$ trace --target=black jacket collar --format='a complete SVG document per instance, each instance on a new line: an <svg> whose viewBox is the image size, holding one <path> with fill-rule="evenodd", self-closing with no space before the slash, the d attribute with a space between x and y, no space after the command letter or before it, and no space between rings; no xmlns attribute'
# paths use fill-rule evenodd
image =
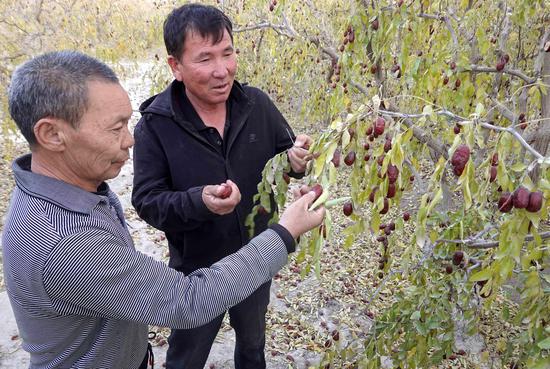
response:
<svg viewBox="0 0 550 369"><path fill-rule="evenodd" d="M180 81L174 80L164 91L149 98L140 105L139 111L144 116L151 114L164 116L169 118L174 121L200 141L206 145L211 146L209 142L199 133L195 125L191 122L183 118L175 105L175 101L181 98L185 88L184 84ZM247 118L251 111L254 104L254 98L246 93L245 86L236 81L234 81L229 97L235 101L231 114L232 131L227 143L227 152L229 152L237 136L246 122Z"/></svg>
<svg viewBox="0 0 550 369"><path fill-rule="evenodd" d="M176 120L176 111L174 108L174 101L180 97L185 88L184 84L180 81L174 80L164 91L147 99L140 105L139 110L141 114L152 113L168 117ZM240 106L250 106L254 104L253 98L247 95L244 88L245 85L241 85L238 81L234 81L230 94L230 98L235 99Z"/></svg>

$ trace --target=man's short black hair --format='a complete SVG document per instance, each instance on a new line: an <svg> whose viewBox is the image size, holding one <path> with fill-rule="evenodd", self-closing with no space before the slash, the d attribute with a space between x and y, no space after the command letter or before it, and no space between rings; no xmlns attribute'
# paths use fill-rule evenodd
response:
<svg viewBox="0 0 550 369"><path fill-rule="evenodd" d="M227 30L233 42L232 27L232 22L222 11L215 7L193 3L187 4L175 9L169 14L164 23L163 31L165 44L168 54L180 60L183 52L185 40L190 32L197 32L202 38L212 38L214 45L222 40L225 30Z"/></svg>

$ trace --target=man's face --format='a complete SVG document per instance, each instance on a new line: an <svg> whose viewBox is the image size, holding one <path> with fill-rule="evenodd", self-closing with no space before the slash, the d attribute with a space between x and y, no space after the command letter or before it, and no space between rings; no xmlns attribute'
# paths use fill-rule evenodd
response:
<svg viewBox="0 0 550 369"><path fill-rule="evenodd" d="M87 83L88 89L88 108L76 129L71 127L65 130L66 134L66 147L63 154L72 176L78 178L77 182L84 188L91 191L95 191L100 183L117 176L125 162L129 157L129 150L134 144L133 138L128 129L128 122L132 113L132 109L127 93L119 84L100 81L90 81Z"/></svg>
<svg viewBox="0 0 550 369"><path fill-rule="evenodd" d="M186 87L186 93L193 104L198 103L206 107L213 106L223 103L227 100L233 84L237 66L235 51L229 33L225 29L222 40L218 44L213 44L211 38L204 38L195 32L190 32L185 39L185 45L180 60L175 62L174 74L178 80L182 81Z"/></svg>

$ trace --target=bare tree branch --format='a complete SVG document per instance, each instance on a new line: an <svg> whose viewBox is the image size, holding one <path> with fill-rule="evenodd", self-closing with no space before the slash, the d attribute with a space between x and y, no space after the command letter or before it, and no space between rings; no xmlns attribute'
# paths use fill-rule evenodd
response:
<svg viewBox="0 0 550 369"><path fill-rule="evenodd" d="M544 33L539 42L538 49L538 53L535 60L534 65L534 69L538 77L542 71L543 63L546 52L544 51L546 42L550 41L550 27L547 27Z"/></svg>
<svg viewBox="0 0 550 369"><path fill-rule="evenodd" d="M246 26L239 28L235 28L232 33L239 33L256 30L260 29L264 29L268 28L273 29L276 33L289 37L293 37L291 36L282 31L286 31L288 30L286 26L285 25L281 25L275 24L268 22L261 22L263 23L253 24L255 25Z"/></svg>
<svg viewBox="0 0 550 369"><path fill-rule="evenodd" d="M536 150L528 143L524 139L513 126L507 127L500 127L488 122L478 121L478 122L482 127L498 131L505 131L511 134L538 160L545 160L544 156ZM459 124L467 124L472 122L472 120L461 117L447 110L441 109L443 110L434 111L434 114L446 116ZM405 123L407 124L407 119L419 118L428 115L423 113L417 114L407 114L394 111L390 111L380 110L381 113L405 119ZM423 136L427 135L422 131ZM447 158L447 154L443 157Z"/></svg>
<svg viewBox="0 0 550 369"><path fill-rule="evenodd" d="M486 249L495 248L499 245L499 241L492 241L474 242L468 243L467 239L463 241L459 240L447 240L444 242L463 244L469 248L476 249ZM541 239L546 239L550 238L550 231L546 232L539 234ZM531 234L525 237L524 241L530 241L534 240L534 236Z"/></svg>
<svg viewBox="0 0 550 369"><path fill-rule="evenodd" d="M518 117L506 106L505 105L494 98L491 98L491 101L495 104L494 108L496 108L502 116L514 124L518 121Z"/></svg>
<svg viewBox="0 0 550 369"><path fill-rule="evenodd" d="M284 36L288 38L301 38L315 45L319 48L321 52L327 55L332 61L333 65L337 64L339 58L336 52L333 48L323 46L319 38L312 36L303 36L296 32L288 23L285 16L285 24L275 24L268 22L264 22L253 25L246 26L234 29L233 32L238 33L257 30L262 29L271 29L275 31L278 35Z"/></svg>
<svg viewBox="0 0 550 369"><path fill-rule="evenodd" d="M495 73L502 73L511 75L519 78L523 80L528 84L532 84L536 82L536 78L531 78L522 72L522 71L505 67L502 71L498 71L495 67L480 66L474 64L469 67L464 68L464 71L476 72Z"/></svg>
<svg viewBox="0 0 550 369"><path fill-rule="evenodd" d="M543 155L547 155L550 144L550 124L548 124L548 120L550 120L550 92L547 90L545 94L542 90L540 94L541 98L541 118L545 120L545 124L540 125L536 132L536 138L533 145L536 150L540 151ZM542 65L541 71L542 82L546 87L550 86L550 52L543 52ZM530 175L533 181L537 183L540 173L540 166L536 166ZM550 42L550 28L550 26L545 34L545 39L541 41L541 45L544 42Z"/></svg>
<svg viewBox="0 0 550 369"><path fill-rule="evenodd" d="M459 48L459 42L455 31L448 16L440 14L436 14L434 15L423 13L419 13L419 17L428 19L432 19L440 21L444 23L448 30L453 41L453 48L455 56L456 58L456 54Z"/></svg>
<svg viewBox="0 0 550 369"><path fill-rule="evenodd" d="M448 153L447 146L442 142L436 139L430 134L424 130L416 126L412 120L413 116L408 115L400 113L395 111L396 107L392 106L393 104L388 108L391 110L380 110L380 113L385 114L396 117L402 118L405 125L413 130L413 135L416 139L425 144L430 148L437 154L448 160Z"/></svg>

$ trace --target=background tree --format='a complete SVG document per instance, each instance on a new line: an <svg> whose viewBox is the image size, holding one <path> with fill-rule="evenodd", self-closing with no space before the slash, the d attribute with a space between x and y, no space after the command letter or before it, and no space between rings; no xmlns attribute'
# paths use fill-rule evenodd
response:
<svg viewBox="0 0 550 369"><path fill-rule="evenodd" d="M352 356L356 365L379 368L385 356L399 367L425 367L439 363L443 358L456 356L456 334L475 334L480 310L490 309L495 296L513 280L519 287L521 309L514 319L522 333L510 339L502 357L505 363L513 356L530 369L549 366L550 330L548 323L550 302L548 268L548 201L550 194L548 146L550 130L547 89L550 84L550 14L543 1L504 2L460 1L341 1L316 2L264 1L240 3L221 2L237 21L237 44L241 50L241 70L246 78L268 90L277 101L325 129L311 150L320 154L308 172L311 183L321 183L327 192L342 186L342 176L349 185L351 204L345 204L344 211L355 223L346 229L344 246L352 244L363 231L380 241L382 282L369 300L369 304L388 279L401 278L406 282L395 294L396 303L379 317L360 351L343 349L328 352L323 363L337 365ZM280 204L284 203L285 183L281 179L287 163L277 159L267 166L260 192L278 191ZM403 220L411 217L397 208L402 201L415 202L415 231L405 243L391 240L405 236ZM324 241L321 230L302 246L302 257L315 266ZM340 156L350 169L340 170L333 157ZM502 319L509 320L509 310L504 309ZM263 206L269 206L265 196L259 196ZM330 216L324 226L331 229Z"/></svg>
<svg viewBox="0 0 550 369"><path fill-rule="evenodd" d="M151 57L150 52L153 47L158 47L162 32L158 25L164 15L159 5L144 2L99 0L91 2L82 0L16 0L3 0L0 4L0 119L4 136L8 137L14 129L7 113L6 89L13 69L20 63L29 58L48 51L65 49L78 50L97 57L108 63L113 64L119 73L128 72L128 65L123 67L115 65L122 61L132 62L139 61L143 56ZM9 139L4 144L9 145Z"/></svg>

